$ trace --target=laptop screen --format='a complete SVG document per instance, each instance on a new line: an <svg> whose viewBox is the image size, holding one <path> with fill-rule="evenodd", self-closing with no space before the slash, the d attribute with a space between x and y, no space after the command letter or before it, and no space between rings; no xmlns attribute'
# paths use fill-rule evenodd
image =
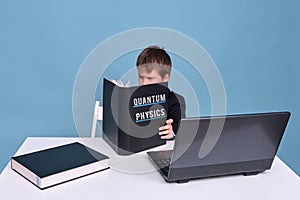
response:
<svg viewBox="0 0 300 200"><path fill-rule="evenodd" d="M232 163L263 160L268 159L273 159L276 154L290 115L290 112L279 112L275 113L250 114L212 117L191 118L182 119L178 133L177 133L172 162L173 167L184 167L203 166L228 163Z"/></svg>

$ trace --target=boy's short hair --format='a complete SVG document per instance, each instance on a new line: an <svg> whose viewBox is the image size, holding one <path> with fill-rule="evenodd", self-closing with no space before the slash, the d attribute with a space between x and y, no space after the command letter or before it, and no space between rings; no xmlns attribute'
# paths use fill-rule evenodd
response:
<svg viewBox="0 0 300 200"><path fill-rule="evenodd" d="M155 67L158 71L158 72L163 79L167 73L168 74L170 75L172 64L171 59L167 52L163 49L157 46L150 46L146 48L139 54L139 55L137 59L136 65L138 69L144 68L149 74Z"/></svg>

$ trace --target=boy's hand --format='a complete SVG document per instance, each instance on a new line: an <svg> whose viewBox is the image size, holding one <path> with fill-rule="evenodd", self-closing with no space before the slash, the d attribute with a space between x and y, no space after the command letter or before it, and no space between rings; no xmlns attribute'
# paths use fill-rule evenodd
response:
<svg viewBox="0 0 300 200"><path fill-rule="evenodd" d="M169 139L173 138L173 129L172 127L173 119L169 119L166 121L166 125L159 128L159 134L161 137L161 139Z"/></svg>

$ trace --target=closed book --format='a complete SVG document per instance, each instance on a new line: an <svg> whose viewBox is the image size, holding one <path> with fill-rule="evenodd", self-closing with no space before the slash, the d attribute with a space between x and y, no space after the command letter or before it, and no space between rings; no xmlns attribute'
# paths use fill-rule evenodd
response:
<svg viewBox="0 0 300 200"><path fill-rule="evenodd" d="M170 93L167 82L140 86L122 87L104 78L103 87L103 138L112 148L118 155L129 155L167 143L166 141L158 136L159 128L165 124L167 118L168 104L168 100Z"/></svg>
<svg viewBox="0 0 300 200"><path fill-rule="evenodd" d="M62 183L85 176L93 173L101 171L109 168L108 163L109 157L94 150L78 142L68 144L59 146L22 155L13 157L11 159L11 168L41 189L43 189Z"/></svg>

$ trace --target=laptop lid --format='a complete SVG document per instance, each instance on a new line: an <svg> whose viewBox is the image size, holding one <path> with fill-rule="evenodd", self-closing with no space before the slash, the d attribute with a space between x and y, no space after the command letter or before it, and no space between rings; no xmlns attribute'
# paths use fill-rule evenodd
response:
<svg viewBox="0 0 300 200"><path fill-rule="evenodd" d="M271 113L245 114L239 115L218 116L214 117L187 118L181 120L180 127L177 134L170 166L168 180L176 180L223 175L227 174L260 172L270 168L277 151L290 116L290 112L273 112Z"/></svg>

